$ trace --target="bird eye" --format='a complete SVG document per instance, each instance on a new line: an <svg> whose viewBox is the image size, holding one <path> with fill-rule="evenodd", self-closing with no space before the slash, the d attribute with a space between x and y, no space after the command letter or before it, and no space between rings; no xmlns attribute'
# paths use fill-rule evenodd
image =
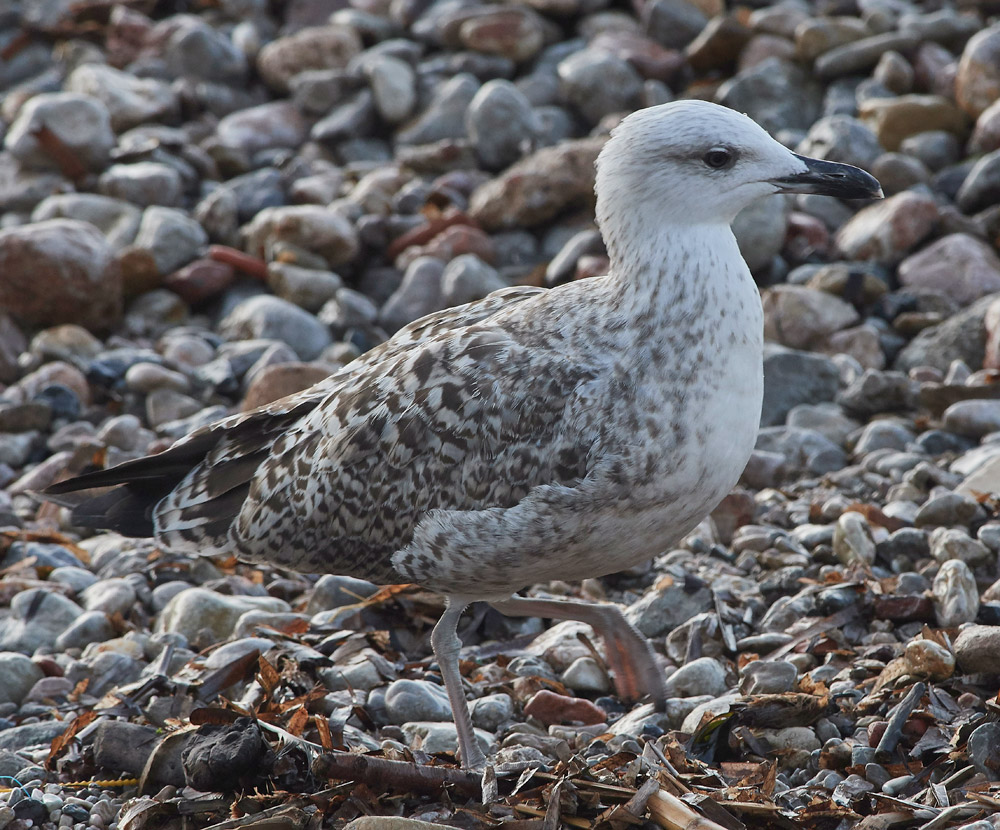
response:
<svg viewBox="0 0 1000 830"><path fill-rule="evenodd" d="M703 160L706 165L713 169L722 169L730 166L733 162L735 157L733 152L727 148L723 147L714 147L703 155Z"/></svg>

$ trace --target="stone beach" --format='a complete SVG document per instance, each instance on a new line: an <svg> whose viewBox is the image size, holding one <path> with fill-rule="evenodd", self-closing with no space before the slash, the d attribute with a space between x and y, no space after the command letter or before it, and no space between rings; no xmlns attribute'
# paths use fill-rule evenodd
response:
<svg viewBox="0 0 1000 830"><path fill-rule="evenodd" d="M1000 9L995 2L634 0L525 0L524 4L450 0L223 0L185 3L15 0L0 10L0 829L139 830L148 826L318 828L675 827L684 808L711 827L1000 828ZM608 259L593 219L593 160L619 118L637 108L694 96L743 110L798 153L862 166L881 180L887 199L864 205L813 196L774 196L737 218L736 237L762 291L767 343L761 436L739 486L695 531L645 566L598 580L530 585L527 594L615 600L661 656L670 694L664 713L614 698L601 643L583 623L511 619L477 605L462 623L463 669L478 739L497 761L486 791L454 768L455 728L427 637L444 601L419 587L380 587L340 574L315 577L161 550L151 541L82 532L36 492L70 475L160 451L196 427L309 387L420 316L514 285L554 285L603 273ZM347 752L387 766L334 775Z"/></svg>

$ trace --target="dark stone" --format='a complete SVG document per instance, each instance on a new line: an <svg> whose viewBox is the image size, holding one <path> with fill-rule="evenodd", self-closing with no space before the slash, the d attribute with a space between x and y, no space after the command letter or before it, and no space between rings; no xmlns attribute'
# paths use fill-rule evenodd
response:
<svg viewBox="0 0 1000 830"><path fill-rule="evenodd" d="M184 774L189 786L201 791L230 791L251 786L254 782L270 773L274 766L275 756L260 732L259 726L251 718L239 718L234 723L224 725L208 724L200 727L197 734L190 740L182 755Z"/></svg>

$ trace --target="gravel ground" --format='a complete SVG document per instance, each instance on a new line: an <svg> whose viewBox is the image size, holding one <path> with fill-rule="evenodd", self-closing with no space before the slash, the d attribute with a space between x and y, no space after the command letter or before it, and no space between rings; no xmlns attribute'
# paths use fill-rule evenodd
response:
<svg viewBox="0 0 1000 830"><path fill-rule="evenodd" d="M0 829L142 830L147 827L414 828L397 816L471 828L628 827L1000 828L1000 228L1000 26L997 3L826 0L725 6L721 0L528 0L524 5L456 0L195 0L191 2L10 0L0 7L0 770ZM61 509L30 494L68 475L160 450L196 426L305 388L420 316L514 284L553 285L602 273L608 261L592 216L593 158L623 112L687 96L742 109L800 153L859 165L881 179L888 199L865 206L814 197L774 197L738 217L736 235L763 293L767 347L761 438L740 485L692 535L645 567L596 581L532 585L530 593L617 600L662 656L671 694L664 713L614 699L599 644L585 625L509 619L477 606L463 624L463 669L482 742L497 750L496 779L482 783L454 769L455 730L427 639L443 601L414 587L388 588L334 575L317 578L171 554L146 541L80 533Z"/></svg>

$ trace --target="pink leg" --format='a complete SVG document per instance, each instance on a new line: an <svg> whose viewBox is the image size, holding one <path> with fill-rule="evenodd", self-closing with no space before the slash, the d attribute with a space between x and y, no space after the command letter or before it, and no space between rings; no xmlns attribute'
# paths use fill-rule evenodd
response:
<svg viewBox="0 0 1000 830"><path fill-rule="evenodd" d="M607 663L613 675L617 692L625 700L635 700L648 695L658 704L665 700L665 676L658 664L650 642L626 619L618 605L571 600L516 597L490 604L502 613L511 616L533 616L562 620L576 620L591 625L604 642Z"/></svg>
<svg viewBox="0 0 1000 830"><path fill-rule="evenodd" d="M457 635L457 627L461 615L467 606L466 602L448 597L446 609L432 631L431 644L440 668L446 691L452 708L458 739L460 760L464 768L480 771L484 769L486 761L475 734L463 689L459 665L459 652L462 644Z"/></svg>

